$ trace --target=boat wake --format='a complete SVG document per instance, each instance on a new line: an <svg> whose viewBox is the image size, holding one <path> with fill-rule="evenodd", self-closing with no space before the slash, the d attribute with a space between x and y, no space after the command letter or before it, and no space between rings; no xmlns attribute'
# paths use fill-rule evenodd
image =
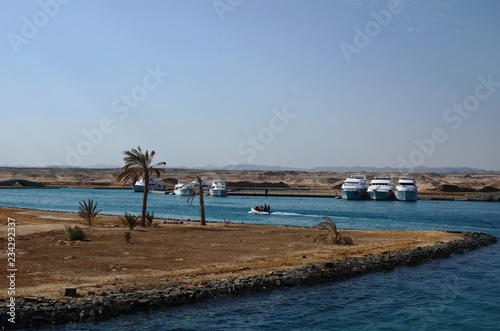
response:
<svg viewBox="0 0 500 331"><path fill-rule="evenodd" d="M272 215L289 216L294 216L311 217L322 217L325 215L314 215L304 214L288 212L272 212Z"/></svg>

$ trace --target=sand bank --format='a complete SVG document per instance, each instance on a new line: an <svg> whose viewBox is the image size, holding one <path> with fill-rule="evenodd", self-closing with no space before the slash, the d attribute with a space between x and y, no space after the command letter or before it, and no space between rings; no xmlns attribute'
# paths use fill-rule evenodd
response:
<svg viewBox="0 0 500 331"><path fill-rule="evenodd" d="M343 234L351 237L356 245L350 246L315 245L314 237L323 232L316 229L258 225L211 223L204 227L195 222L180 222L173 220L157 220L155 227L133 230L131 242L127 244L123 235L125 230L116 216L104 216L91 227L82 225L76 214L8 208L0 208L0 217L4 225L0 230L0 245L7 246L7 221L9 217L16 220L16 294L18 311L32 311L23 323L27 325L97 320L139 310L151 310L183 304L225 294L259 291L282 286L302 286L343 279L365 273L392 269L405 265L411 265L464 252L492 243L496 239L488 235L455 233L436 231L382 231L340 230ZM86 231L88 240L81 242L66 242L60 232L69 224L79 224ZM64 287L75 287L79 296L75 298L64 297L60 290ZM9 303L10 295L4 289L0 294L4 308ZM8 310L2 309L0 313L6 319ZM88 306L93 301L97 306ZM48 314L56 319L47 319ZM2 288L9 288L7 283Z"/></svg>

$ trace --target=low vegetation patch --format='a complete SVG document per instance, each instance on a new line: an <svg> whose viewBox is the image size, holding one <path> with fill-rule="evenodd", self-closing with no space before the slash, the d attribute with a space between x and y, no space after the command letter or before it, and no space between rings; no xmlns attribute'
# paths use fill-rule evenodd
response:
<svg viewBox="0 0 500 331"><path fill-rule="evenodd" d="M154 216L154 212L149 212L149 210L146 214L146 222L148 227L151 227L153 224Z"/></svg>
<svg viewBox="0 0 500 331"><path fill-rule="evenodd" d="M130 243L131 237L131 232L129 231L125 231L124 233L124 237L127 244Z"/></svg>
<svg viewBox="0 0 500 331"><path fill-rule="evenodd" d="M78 226L76 224L74 227L70 226L65 226L65 228L63 232L64 237L69 241L81 241L85 240L86 236L84 230Z"/></svg>
<svg viewBox="0 0 500 331"><path fill-rule="evenodd" d="M87 201L83 201L79 203L78 214L78 216L82 218L86 221L87 225L91 226L93 221L96 219L101 210L97 210L97 201L94 205L94 203L92 199L88 199Z"/></svg>
<svg viewBox="0 0 500 331"><path fill-rule="evenodd" d="M139 223L138 218L134 215L127 213L125 213L124 216L120 217L119 218L125 226L129 228L130 230L134 230L134 229L138 224Z"/></svg>
<svg viewBox="0 0 500 331"><path fill-rule="evenodd" d="M328 244L333 245L331 244L344 245L354 245L353 239L348 236L344 236L338 231L334 222L328 216L324 216L321 222L313 226L316 228L328 231L325 233L318 235L314 238L314 242L318 244Z"/></svg>

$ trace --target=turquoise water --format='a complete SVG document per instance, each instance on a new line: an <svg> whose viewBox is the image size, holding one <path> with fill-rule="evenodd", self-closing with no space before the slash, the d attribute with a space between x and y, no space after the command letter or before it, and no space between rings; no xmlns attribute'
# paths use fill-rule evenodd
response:
<svg viewBox="0 0 500 331"><path fill-rule="evenodd" d="M268 293L222 298L200 304L153 313L125 316L98 324L80 324L53 328L59 330L357 330L497 330L500 323L500 257L499 243L462 255L432 262L416 267L402 268L386 273L378 273L332 284L279 290ZM457 201L419 201L414 203L394 201L351 201L323 198L293 198L231 197L209 197L205 199L207 220L222 222L225 218L235 222L305 226L309 226L319 221L322 215L331 216L339 227L358 229L435 229L486 232L500 237L500 203ZM124 190L57 189L53 190L0 190L0 205L64 211L76 211L79 201L90 198L98 202L103 213L120 215L126 212L139 214L143 195ZM184 219L199 219L199 206L197 202L187 205L185 197L151 194L148 205L158 217L172 217ZM250 207L265 203L270 204L276 214L268 215L248 214Z"/></svg>

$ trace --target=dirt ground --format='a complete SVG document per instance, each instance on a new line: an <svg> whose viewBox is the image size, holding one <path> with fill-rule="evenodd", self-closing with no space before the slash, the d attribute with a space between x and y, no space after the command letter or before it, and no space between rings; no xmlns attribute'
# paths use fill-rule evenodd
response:
<svg viewBox="0 0 500 331"><path fill-rule="evenodd" d="M83 224L76 214L0 207L0 236L1 258L7 263L8 218L15 219L15 236L16 297L41 296L57 298L62 296L60 289L65 286L77 287L79 295L125 292L142 289L152 289L175 284L196 285L208 280L253 275L354 256L377 255L385 252L428 245L460 239L461 235L435 231L377 231L341 230L341 234L349 236L354 240L354 246L320 245L314 243L315 236L324 232L318 229L236 224L212 223L202 226L195 222L180 222L173 220L154 220L154 227L144 228L138 227L133 231L130 243L126 243L124 236L125 230L117 216L102 216L90 227ZM86 241L67 242L61 232L68 225L80 225L88 236ZM7 290L9 286L7 277L1 277L0 288L0 299L9 297Z"/></svg>

